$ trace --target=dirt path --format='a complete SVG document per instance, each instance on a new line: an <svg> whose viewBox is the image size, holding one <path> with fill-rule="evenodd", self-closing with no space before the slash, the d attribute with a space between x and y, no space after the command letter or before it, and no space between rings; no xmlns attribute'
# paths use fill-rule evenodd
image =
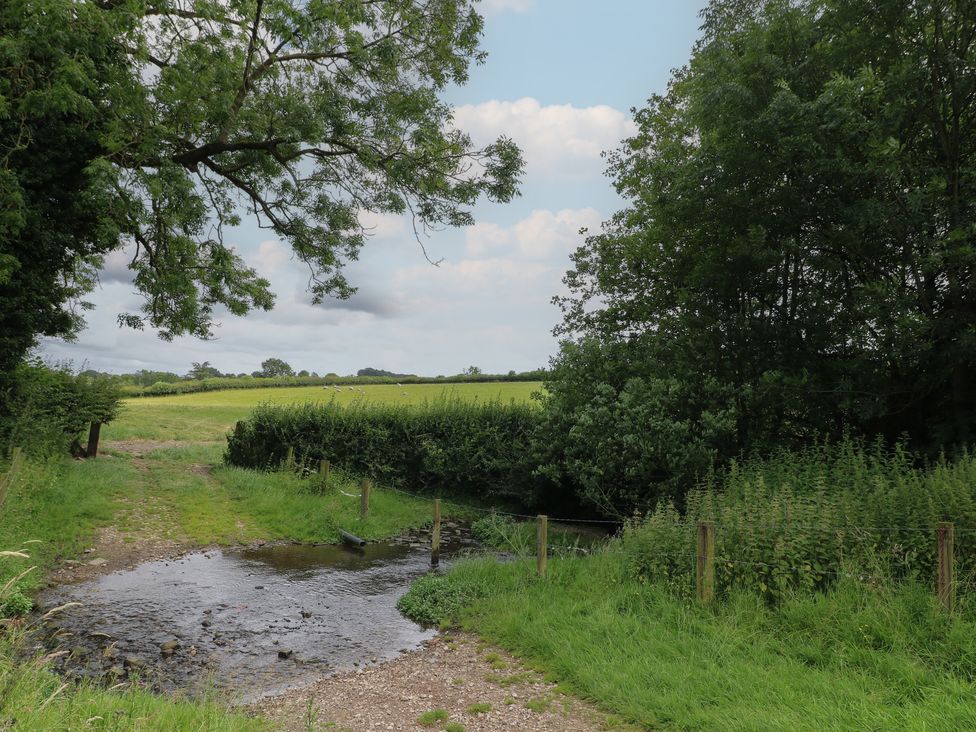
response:
<svg viewBox="0 0 976 732"><path fill-rule="evenodd" d="M66 584L86 581L107 573L130 568L145 562L173 558L196 548L183 533L173 514L173 509L152 494L150 482L150 471L145 455L155 449L185 446L191 444L172 441L132 441L105 442L98 460L114 460L113 451L131 455L132 464L139 474L140 484L134 487L132 496L121 500L121 509L114 525L98 529L92 545L85 550L83 559L66 561L50 574L50 581L55 584Z"/></svg>
<svg viewBox="0 0 976 732"><path fill-rule="evenodd" d="M327 678L307 688L262 701L249 710L277 721L285 732L303 732L307 729L340 732L418 732L443 728L449 721L463 725L464 732L595 732L608 729L628 730L590 705L565 694L505 652L484 645L475 636L453 632L433 639L421 650L405 654L400 659L363 670ZM442 719L426 726L420 716L438 711L447 712Z"/></svg>

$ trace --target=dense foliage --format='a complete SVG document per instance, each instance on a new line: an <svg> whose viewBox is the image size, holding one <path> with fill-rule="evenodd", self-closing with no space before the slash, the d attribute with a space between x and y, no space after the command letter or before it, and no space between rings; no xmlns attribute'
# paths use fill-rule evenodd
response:
<svg viewBox="0 0 976 732"><path fill-rule="evenodd" d="M712 476L688 494L686 510L681 513L662 503L648 515L631 521L621 541L634 575L668 584L685 596L694 594L694 563L697 522L710 521L715 523L716 585L723 592L738 587L758 592L768 599L777 599L790 590L823 590L846 576L877 584L893 578L912 578L928 584L934 580L936 561L936 525L943 520L956 523L955 558L959 578L969 578L976 569L976 458L967 454L954 461L941 460L920 468L900 445L892 449L845 440L837 445L815 445L800 451L779 451L767 459L748 459L719 476Z"/></svg>
<svg viewBox="0 0 976 732"><path fill-rule="evenodd" d="M252 468L277 467L285 460L289 447L294 447L297 462L315 470L323 458L344 470L372 477L386 485L418 493L491 501L512 501L525 505L539 500L548 485L545 480L535 475L530 453L540 410L527 404L473 403L444 399L416 407L369 403L356 403L345 407L328 403L286 407L261 406L246 420L238 422L228 441L226 460L233 465Z"/></svg>
<svg viewBox="0 0 976 732"><path fill-rule="evenodd" d="M583 476L588 496L625 512L669 493L691 473L748 449L807 443L819 436L839 437L845 428L893 440L907 432L914 447L930 450L970 441L976 433L976 388L971 377L976 361L976 219L976 4L942 0L880 3L869 0L714 0L705 13L703 35L689 64L635 116L639 132L610 157L610 172L629 205L575 253L560 331L568 339L549 383L552 437L564 444L549 460L552 471ZM655 404L657 414L644 413L644 402Z"/></svg>
<svg viewBox="0 0 976 732"><path fill-rule="evenodd" d="M116 18L100 11L93 3L76 3L59 0L11 0L0 4L0 392L8 388L10 375L38 335L68 335L79 325L80 296L91 287L103 254L119 245L118 221L113 213L104 172L92 163L103 150L103 137L111 133L110 111L127 72Z"/></svg>
<svg viewBox="0 0 976 732"><path fill-rule="evenodd" d="M30 455L66 454L71 449L77 452L80 448L74 444L87 432L91 423L108 423L116 417L120 409L120 394L112 381L99 377L73 373L68 366L53 368L36 361L22 364L15 369L6 392L0 395L0 450L17 445Z"/></svg>

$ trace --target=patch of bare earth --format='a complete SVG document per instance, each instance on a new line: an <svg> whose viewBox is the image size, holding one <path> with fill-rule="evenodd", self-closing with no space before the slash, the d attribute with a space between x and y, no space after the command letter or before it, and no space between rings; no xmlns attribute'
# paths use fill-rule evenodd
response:
<svg viewBox="0 0 976 732"><path fill-rule="evenodd" d="M253 713L269 717L281 725L285 732L297 732L309 729L360 732L417 732L442 728L448 722L461 723L466 732L595 732L609 728L622 729L592 705L564 694L535 671L528 670L513 657L497 649L485 646L473 635L454 633L430 640L424 648L387 663L321 680L309 687L264 700L249 707ZM419 722L421 715L443 709L448 717L427 727Z"/></svg>

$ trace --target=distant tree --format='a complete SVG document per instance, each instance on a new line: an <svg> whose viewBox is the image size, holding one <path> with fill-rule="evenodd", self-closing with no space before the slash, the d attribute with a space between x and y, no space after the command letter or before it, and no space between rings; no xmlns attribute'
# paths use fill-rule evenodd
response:
<svg viewBox="0 0 976 732"><path fill-rule="evenodd" d="M299 371L297 375L300 377L306 377L310 376L308 371L303 369L304 370Z"/></svg>
<svg viewBox="0 0 976 732"><path fill-rule="evenodd" d="M482 368L472 365L462 370L462 375L478 375L482 374Z"/></svg>
<svg viewBox="0 0 976 732"><path fill-rule="evenodd" d="M399 378L406 378L412 375L407 374L397 373L391 371L367 367L358 371L356 375L363 377L376 377Z"/></svg>
<svg viewBox="0 0 976 732"><path fill-rule="evenodd" d="M260 375L266 377L294 376L294 372L293 368L283 360L276 358L270 358L262 362Z"/></svg>
<svg viewBox="0 0 976 732"><path fill-rule="evenodd" d="M222 375L220 371L214 367L212 367L208 361L201 363L194 362L186 378L193 380L202 380L202 379L219 377Z"/></svg>

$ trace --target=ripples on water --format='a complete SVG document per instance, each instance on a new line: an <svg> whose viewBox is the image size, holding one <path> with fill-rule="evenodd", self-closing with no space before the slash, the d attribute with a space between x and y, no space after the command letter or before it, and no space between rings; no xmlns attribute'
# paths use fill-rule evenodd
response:
<svg viewBox="0 0 976 732"><path fill-rule="evenodd" d="M419 645L435 633L401 616L394 605L414 579L430 570L427 550L394 543L377 543L358 549L335 546L283 545L237 551L212 551L190 554L178 560L151 562L86 583L50 590L41 599L46 607L77 601L84 605L66 612L57 623L65 632L61 644L80 649L87 662L75 668L83 673L100 673L129 659L146 665L143 673L163 689L200 689L212 684L250 699L310 682L326 674L392 658ZM162 655L160 645L176 639L180 645L170 657ZM114 651L104 651L114 642Z"/></svg>

